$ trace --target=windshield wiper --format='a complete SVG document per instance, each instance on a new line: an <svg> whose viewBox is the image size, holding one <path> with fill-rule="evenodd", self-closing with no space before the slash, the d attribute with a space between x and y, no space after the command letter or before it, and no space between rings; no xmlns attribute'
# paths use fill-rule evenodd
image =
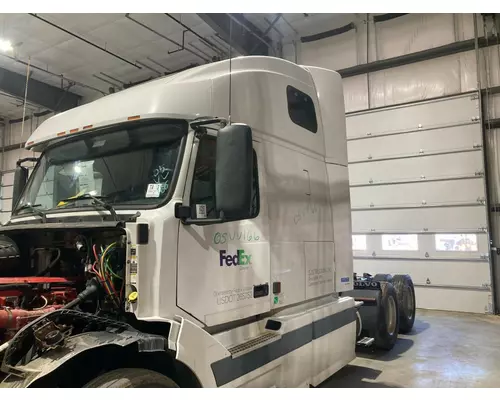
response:
<svg viewBox="0 0 500 400"><path fill-rule="evenodd" d="M39 204L32 205L28 203L26 203L16 209L16 211L21 211L27 209L28 209L33 213L41 217L42 220L45 224L46 220L46 215L43 211L38 208L36 208L41 206L43 205Z"/></svg>
<svg viewBox="0 0 500 400"><path fill-rule="evenodd" d="M112 205L102 200L103 199L107 198L107 196L95 196L88 193L81 194L82 195L70 198L60 200L60 202L68 203L69 202L74 202L80 200L89 199L93 200L92 205L96 206L100 206L110 212L115 221L119 221L115 210Z"/></svg>

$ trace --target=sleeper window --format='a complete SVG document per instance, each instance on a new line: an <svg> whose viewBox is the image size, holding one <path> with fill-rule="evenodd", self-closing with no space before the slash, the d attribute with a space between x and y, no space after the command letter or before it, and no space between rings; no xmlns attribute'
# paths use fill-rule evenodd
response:
<svg viewBox="0 0 500 400"><path fill-rule="evenodd" d="M294 123L316 134L318 128L315 109L313 101L311 97L305 93L291 86L287 86L287 99L289 116Z"/></svg>

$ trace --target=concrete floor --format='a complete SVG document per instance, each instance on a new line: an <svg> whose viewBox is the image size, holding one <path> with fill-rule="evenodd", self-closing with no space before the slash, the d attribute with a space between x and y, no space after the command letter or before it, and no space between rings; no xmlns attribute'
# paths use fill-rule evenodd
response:
<svg viewBox="0 0 500 400"><path fill-rule="evenodd" d="M432 388L437 387L491 387L496 388L500 387L500 317L424 310L418 310L413 331L408 335L401 335L395 347L390 352L382 352L366 349L358 353L357 358L349 365L324 382L321 387L333 388L338 387L363 387L367 388L386 387Z"/></svg>

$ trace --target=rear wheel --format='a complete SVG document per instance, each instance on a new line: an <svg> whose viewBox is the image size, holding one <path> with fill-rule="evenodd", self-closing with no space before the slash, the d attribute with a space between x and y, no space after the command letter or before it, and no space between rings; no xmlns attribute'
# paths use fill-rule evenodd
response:
<svg viewBox="0 0 500 400"><path fill-rule="evenodd" d="M378 348L386 350L392 349L396 343L399 329L399 313L396 290L390 282L381 282L381 291L379 300L376 327L374 334L374 345Z"/></svg>
<svg viewBox="0 0 500 400"><path fill-rule="evenodd" d="M145 369L127 368L123 368L107 372L91 381L84 386L87 388L177 388L178 386L169 378L155 371Z"/></svg>
<svg viewBox="0 0 500 400"><path fill-rule="evenodd" d="M408 275L395 275L393 279L393 284L397 293L399 313L399 333L407 333L411 331L414 324L416 307L414 286L411 277Z"/></svg>

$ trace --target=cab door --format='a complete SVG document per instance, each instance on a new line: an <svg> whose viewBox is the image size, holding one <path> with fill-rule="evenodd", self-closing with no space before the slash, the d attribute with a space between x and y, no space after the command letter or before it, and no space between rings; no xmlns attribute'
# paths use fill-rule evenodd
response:
<svg viewBox="0 0 500 400"><path fill-rule="evenodd" d="M265 199L265 173L259 159L261 155L261 144L254 141L254 152L253 207L251 219L203 226L180 224L178 252L177 279L177 305L185 311L209 326L216 325L270 311L270 262L267 219L267 205ZM198 219L217 218L215 207L215 180L216 136L205 135L195 140L186 187L183 205L190 206L192 217Z"/></svg>

